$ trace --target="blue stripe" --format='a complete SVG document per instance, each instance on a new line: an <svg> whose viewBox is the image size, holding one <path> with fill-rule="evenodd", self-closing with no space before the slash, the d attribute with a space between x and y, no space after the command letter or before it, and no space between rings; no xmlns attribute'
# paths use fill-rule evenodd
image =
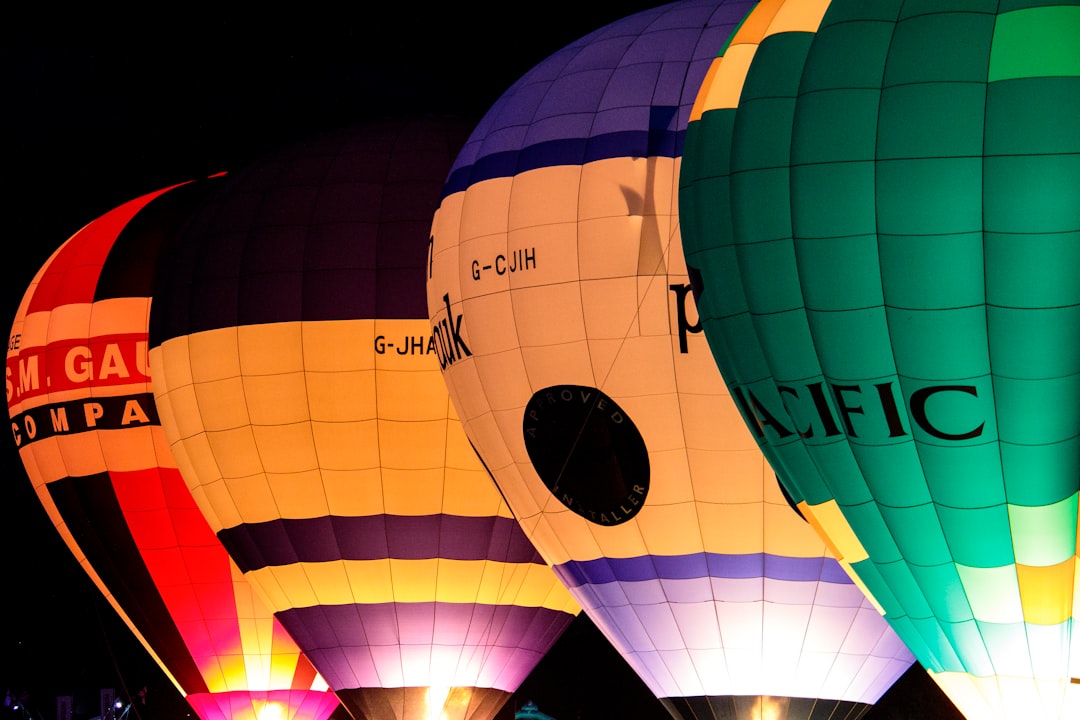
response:
<svg viewBox="0 0 1080 720"><path fill-rule="evenodd" d="M762 553L737 555L712 553L697 553L683 556L642 556L630 558L602 558L581 562L573 561L553 567L562 582L569 587L616 582L637 582L688 579L711 577L728 579L765 578L790 581L813 582L817 581L849 585L853 582L834 558L793 558Z"/></svg>

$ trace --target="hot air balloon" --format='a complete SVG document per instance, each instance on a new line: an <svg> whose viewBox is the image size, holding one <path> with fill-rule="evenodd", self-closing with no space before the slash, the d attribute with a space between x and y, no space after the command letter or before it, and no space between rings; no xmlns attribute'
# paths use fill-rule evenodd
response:
<svg viewBox="0 0 1080 720"><path fill-rule="evenodd" d="M687 262L700 272L702 323L716 359L757 441L796 501L884 609L886 617L953 702L969 718L1080 718L1080 646L1074 633L1079 456L1080 288L1073 259L1080 244L1080 8L1074 3L836 2L776 2L746 24L770 25L759 45L718 61L689 132L680 195Z"/></svg>
<svg viewBox="0 0 1080 720"><path fill-rule="evenodd" d="M7 355L7 398L13 436L37 496L77 560L202 720L326 720L339 702L233 563L196 506L167 448L152 396L147 355L150 291L158 248L215 181L208 178L140 196L89 223L62 245L38 272L17 311Z"/></svg>
<svg viewBox="0 0 1080 720"><path fill-rule="evenodd" d="M323 135L267 155L236 174L200 208L176 243L156 289L151 336L154 389L170 444L203 512L244 573L269 599L274 612L355 718L483 720L493 717L580 610L522 533L460 427L442 381L427 319L424 284L428 235L442 182L470 127L461 120L434 117L383 120Z"/></svg>
<svg viewBox="0 0 1080 720"><path fill-rule="evenodd" d="M812 530L790 507L726 390L699 327L679 238L676 199L681 146L692 102L712 57L752 7L753 3L688 0L634 14L589 34L541 62L507 91L481 120L454 164L434 223L428 297L437 353L458 415L527 535L558 572L590 617L675 718L859 718L912 663L914 658Z"/></svg>

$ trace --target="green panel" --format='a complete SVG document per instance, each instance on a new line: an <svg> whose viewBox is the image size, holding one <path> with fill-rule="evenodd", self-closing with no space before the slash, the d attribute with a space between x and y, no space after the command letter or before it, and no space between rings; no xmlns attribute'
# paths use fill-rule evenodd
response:
<svg viewBox="0 0 1080 720"><path fill-rule="evenodd" d="M953 507L983 507L1006 502L1005 483L1002 475L998 445L990 436L984 444L964 446L949 444L937 445L919 444L927 485L935 502Z"/></svg>
<svg viewBox="0 0 1080 720"><path fill-rule="evenodd" d="M885 615L886 619L902 641L917 658L923 667L931 671L940 672L944 667L933 652L908 616L892 617Z"/></svg>
<svg viewBox="0 0 1080 720"><path fill-rule="evenodd" d="M731 162L732 173L761 168L786 168L789 164L794 100L784 97L776 98L771 97L757 100L741 100L735 122Z"/></svg>
<svg viewBox="0 0 1080 720"><path fill-rule="evenodd" d="M814 33L800 32L786 32L771 35L763 39L759 45L744 82L740 97L740 109L747 101L761 98L793 98L798 93L800 81L809 48L815 37Z"/></svg>
<svg viewBox="0 0 1080 720"><path fill-rule="evenodd" d="M927 82L986 82L991 34L994 26L994 16L981 12L942 12L941 3L937 3L937 12L907 18L898 23L892 37L884 83L885 86Z"/></svg>
<svg viewBox="0 0 1080 720"><path fill-rule="evenodd" d="M987 118L985 144L985 155L1046 154L1077 152L1080 148L1080 134L1076 130L1077 119L1080 115L1080 78L1050 77L990 84L986 91Z"/></svg>
<svg viewBox="0 0 1080 720"><path fill-rule="evenodd" d="M1033 446L1000 443L1001 460L1005 475L1006 495L1010 504L1032 506L1058 502L1075 493L1080 483L1080 437L1073 437L1059 443Z"/></svg>
<svg viewBox="0 0 1080 720"><path fill-rule="evenodd" d="M777 240L756 242L738 246L737 253L739 265L746 292L746 301L751 312L758 314L777 313L803 307L799 273L795 259L793 243L789 237Z"/></svg>
<svg viewBox="0 0 1080 720"><path fill-rule="evenodd" d="M1030 650L1027 637L1027 627L1024 622L1010 623L993 623L980 621L978 624L991 660L997 672L1002 675L1018 677L1030 677L1032 674Z"/></svg>
<svg viewBox="0 0 1080 720"><path fill-rule="evenodd" d="M811 446L810 453L822 476L828 484L838 504L843 508L865 504L872 504L873 498L866 484L861 471L847 442L840 441Z"/></svg>
<svg viewBox="0 0 1080 720"><path fill-rule="evenodd" d="M1080 7L1051 6L1016 11L1002 14L997 19L990 56L989 80L993 82L1006 79L1045 76L1080 76L1080 43L1076 42L1080 34Z"/></svg>
<svg viewBox="0 0 1080 720"><path fill-rule="evenodd" d="M990 348L991 361L996 374L1014 378L1036 379L1060 377L1080 371L1080 306L1050 307L1043 309L1015 309L1007 307L987 307L987 318L993 342ZM1074 284L1080 285L1075 279L1080 266L1074 266ZM1080 423L1071 426L1080 433Z"/></svg>
<svg viewBox="0 0 1080 720"><path fill-rule="evenodd" d="M834 25L821 24L807 57L799 91L804 94L832 88L869 88L879 87L885 66L885 59L893 26L887 22L858 20Z"/></svg>
<svg viewBox="0 0 1080 720"><path fill-rule="evenodd" d="M893 235L940 235L978 231L983 227L983 158L941 158L878 161L876 168L876 186L878 228L881 233Z"/></svg>
<svg viewBox="0 0 1080 720"><path fill-rule="evenodd" d="M981 304L985 299L983 276L983 235L979 232L945 235L920 236L879 234L880 261L885 301L888 305L901 308L924 309L943 307L959 307Z"/></svg>
<svg viewBox="0 0 1080 720"><path fill-rule="evenodd" d="M764 448L768 461L776 470L778 475L782 475L798 492L792 492L793 496L801 496L809 505L817 505L831 500L833 496L831 491L826 485L805 444L793 442L780 447L776 446Z"/></svg>
<svg viewBox="0 0 1080 720"><path fill-rule="evenodd" d="M931 497L925 483L921 481L923 470L920 457L914 442L909 439L905 442L892 445L876 446L852 445L852 450L867 482L870 491L876 501L885 505L898 506L911 506L931 502Z"/></svg>
<svg viewBox="0 0 1080 720"><path fill-rule="evenodd" d="M736 243L751 245L757 242L791 238L790 171L786 164L782 167L747 171L731 178L731 199Z"/></svg>
<svg viewBox="0 0 1080 720"><path fill-rule="evenodd" d="M955 562L962 565L986 568L1003 566L1014 562L1009 512L1004 504L989 507L957 509L942 505L937 506L942 530Z"/></svg>
<svg viewBox="0 0 1080 720"><path fill-rule="evenodd" d="M950 562L940 565L927 567L909 564L910 569L918 584L922 588L935 617L942 621L943 625L961 623L966 621L973 622L973 617L954 564ZM943 632L949 632L943 626Z"/></svg>
<svg viewBox="0 0 1080 720"><path fill-rule="evenodd" d="M694 266L701 270L704 276L710 278L724 278L724 282L709 282L703 290L701 298L697 305L701 317L726 318L747 312L745 294L740 275L728 269L737 267L736 249L732 246L720 246L712 249L694 254Z"/></svg>
<svg viewBox="0 0 1080 720"><path fill-rule="evenodd" d="M752 318L746 313L724 317L710 322L706 328L714 356L728 384L740 385L770 377L769 370L758 341Z"/></svg>
<svg viewBox="0 0 1080 720"><path fill-rule="evenodd" d="M1077 190L1080 186L1080 154L985 158L985 229L991 232L1018 233L1056 233L1075 232L1080 226L1080 202L1076 201Z"/></svg>
<svg viewBox="0 0 1080 720"><path fill-rule="evenodd" d="M1008 505L1008 516L1011 523L1017 563L1032 566L1049 566L1059 564L1076 554L1077 517L1077 493L1056 503L1033 507Z"/></svg>
<svg viewBox="0 0 1080 720"><path fill-rule="evenodd" d="M795 241L794 248L806 306L810 309L826 311L882 305L884 301L881 288L876 237L872 235L809 239L802 236Z"/></svg>
<svg viewBox="0 0 1080 720"><path fill-rule="evenodd" d="M1018 233L1014 234L986 233L985 249L986 257L986 303L1016 308L1058 307L1080 303L1080 283L1076 282L1076 269L1080 267L1080 231L1067 233L1034 235Z"/></svg>
<svg viewBox="0 0 1080 720"><path fill-rule="evenodd" d="M948 636L944 634L941 623L934 617L911 618L912 624L928 651L927 656L920 656L920 663L939 672L956 671L963 671L963 665L950 642Z"/></svg>
<svg viewBox="0 0 1080 720"><path fill-rule="evenodd" d="M901 11L904 0L875 0L868 2L861 0L832 0L821 23L821 28L826 28L833 24L847 22L853 20L876 20L893 23Z"/></svg>
<svg viewBox="0 0 1080 720"><path fill-rule="evenodd" d="M982 83L939 82L897 86L883 90L880 96L881 113L878 122L877 157L884 160L889 159L946 157L974 157L983 155L983 129L986 110L986 86ZM800 104L800 124L803 118Z"/></svg>
<svg viewBox="0 0 1080 720"><path fill-rule="evenodd" d="M794 233L801 238L815 238L873 234L878 229L874 211L875 165L872 161L859 162L844 162L794 166L790 170L791 192L790 216Z"/></svg>
<svg viewBox="0 0 1080 720"><path fill-rule="evenodd" d="M907 615L884 580L877 564L868 559L852 563L852 568L866 587L868 592L884 611L884 617L899 630L907 621Z"/></svg>
<svg viewBox="0 0 1080 720"><path fill-rule="evenodd" d="M943 535L935 507L932 503L920 506L895 508L882 505L880 509L882 516L905 560L914 565L929 566L940 565L952 562L952 555Z"/></svg>
<svg viewBox="0 0 1080 720"><path fill-rule="evenodd" d="M876 129L879 113L879 92L875 90L842 88L835 90L821 90L800 97L798 103L798 123L792 130L791 165L799 165L820 162L832 162L875 159Z"/></svg>
<svg viewBox="0 0 1080 720"><path fill-rule="evenodd" d="M816 376L822 373L817 362L814 342L810 335L804 310L799 309L790 311L755 317L755 325L758 330L758 340L769 363L770 374L781 384Z"/></svg>
<svg viewBox="0 0 1080 720"><path fill-rule="evenodd" d="M885 378L896 374L883 306L882 307L825 313L808 311L808 319L821 361L821 366L825 374L836 382L845 382L865 378Z"/></svg>
<svg viewBox="0 0 1080 720"><path fill-rule="evenodd" d="M906 376L948 380L989 374L991 367L987 347L986 311L983 305L945 310L913 310L887 309L888 326L893 342L896 366L899 373Z"/></svg>
<svg viewBox="0 0 1080 720"><path fill-rule="evenodd" d="M974 568L958 565L957 568L976 619L982 622L1022 622L1023 614L1015 565L1011 565L999 568Z"/></svg>
<svg viewBox="0 0 1080 720"><path fill-rule="evenodd" d="M898 585L890 584L892 590L904 608L906 613L925 616L929 614L928 606L921 600L910 606L911 598L905 597L918 589L906 567L901 570L892 566L902 563L901 554L883 518L879 509L875 503L864 504L841 508L853 531L860 540L884 578L891 583L890 576L899 575L902 582Z"/></svg>
<svg viewBox="0 0 1080 720"><path fill-rule="evenodd" d="M1080 0L1000 0L998 11L1000 13L1010 12L1014 10L1037 7L1058 6L1075 6L1080 5Z"/></svg>
<svg viewBox="0 0 1080 720"><path fill-rule="evenodd" d="M903 18L929 13L940 12L947 10L961 10L969 12L981 12L994 13L998 6L998 0L951 0L947 3L943 0L904 0L901 14Z"/></svg>
<svg viewBox="0 0 1080 720"><path fill-rule="evenodd" d="M1080 375L1061 378L1037 380L1018 380L1002 377L995 378L994 386L998 412L999 434L1002 441L1023 445L1055 444L1076 437L1080 426L1080 403L1075 402L1075 398L1080 398ZM1062 403L1062 398L1069 398L1074 400Z"/></svg>
<svg viewBox="0 0 1080 720"><path fill-rule="evenodd" d="M967 672L975 676L987 677L995 674L993 665L987 652L981 632L977 622L974 619L956 623L942 623L941 628L948 646L955 651L950 668L956 671Z"/></svg>

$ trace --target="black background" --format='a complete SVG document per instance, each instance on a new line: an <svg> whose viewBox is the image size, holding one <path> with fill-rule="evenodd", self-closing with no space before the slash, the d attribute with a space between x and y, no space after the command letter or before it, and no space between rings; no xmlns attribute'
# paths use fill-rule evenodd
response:
<svg viewBox="0 0 1080 720"><path fill-rule="evenodd" d="M2 316L10 323L29 281L54 249L87 222L138 195L215 172L232 170L289 141L368 119L415 112L454 113L476 121L514 80L549 54L590 31L655 2L592 3L556 1L532 8L518 4L456 3L433 8L407 1L376 9L332 10L308 3L280 10L198 12L187 7L148 7L142 15L72 15L56 6L38 18L12 19L0 43L5 182L2 193L6 221ZM69 554L34 496L9 433L4 434L0 483L0 690L24 696L30 717L54 720L56 694L74 694L76 719L97 715L97 689L114 686L126 698L147 686L146 704L134 706L141 720L192 717L187 704L133 638ZM666 720L669 716L584 615L577 620L501 714L506 719L528 698L559 720L625 718ZM915 666L872 710L865 720L961 717L921 669ZM0 718L26 716L5 707Z"/></svg>

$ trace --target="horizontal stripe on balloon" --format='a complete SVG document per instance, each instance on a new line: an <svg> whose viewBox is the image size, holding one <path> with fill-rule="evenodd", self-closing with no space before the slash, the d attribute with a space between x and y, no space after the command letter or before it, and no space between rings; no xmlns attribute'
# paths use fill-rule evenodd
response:
<svg viewBox="0 0 1080 720"><path fill-rule="evenodd" d="M502 177L510 177L527 171L562 165L580 165L601 160L623 157L662 157L675 158L681 155L685 130L655 129L617 132L586 138L568 138L540 143L512 151L501 152L479 158L473 165L456 168L448 179L443 192L444 197L464 190L476 183ZM652 108L655 114L665 108ZM677 108L666 108L671 114Z"/></svg>
<svg viewBox="0 0 1080 720"><path fill-rule="evenodd" d="M376 560L388 558L414 560L436 558L543 564L543 560L527 539L514 519L494 516L470 517L447 515L404 516L399 515L376 515L357 517L328 516L300 519L280 519L262 523L246 524L222 530L217 535L243 572L301 562L325 562L339 560Z"/></svg>
<svg viewBox="0 0 1080 720"><path fill-rule="evenodd" d="M291 609L277 614L283 625L321 668L332 688L385 687L434 684L491 686L513 691L528 675L539 656L543 655L572 621L574 614L550 609L501 605L425 603L352 604Z"/></svg>
<svg viewBox="0 0 1080 720"><path fill-rule="evenodd" d="M265 591L270 608L275 614L300 607L362 604L439 602L457 604L517 605L524 607L544 607L562 612L575 613L581 608L546 565L506 563L480 560L456 560L436 558L423 560L405 560L391 559L305 563L263 568L244 575Z"/></svg>
<svg viewBox="0 0 1080 720"><path fill-rule="evenodd" d="M615 582L636 582L652 580L674 580L704 577L725 578L752 578L759 577L782 580L852 584L852 580L834 559L822 557L810 558L793 558L761 553L734 555L714 553L695 553L681 556L641 556L629 558L603 558L581 562L569 562L553 567L561 579L568 587Z"/></svg>

